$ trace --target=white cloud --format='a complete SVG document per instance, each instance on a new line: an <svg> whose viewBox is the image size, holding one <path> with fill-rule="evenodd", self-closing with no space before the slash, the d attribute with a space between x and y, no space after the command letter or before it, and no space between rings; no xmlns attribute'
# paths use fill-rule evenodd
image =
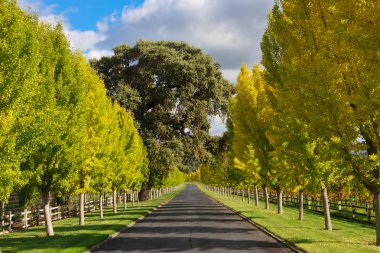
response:
<svg viewBox="0 0 380 253"><path fill-rule="evenodd" d="M99 32L104 33L108 31L109 24L110 24L114 23L118 21L117 14L117 12L115 11L110 15L102 18L102 20L97 22L96 25Z"/></svg>
<svg viewBox="0 0 380 253"><path fill-rule="evenodd" d="M109 56L113 55L113 51L111 50L101 50L95 49L91 49L86 52L86 57L89 59L99 59L104 56Z"/></svg>
<svg viewBox="0 0 380 253"><path fill-rule="evenodd" d="M237 81L238 74L240 70L241 69L221 69L223 76L223 77L232 83L236 83Z"/></svg>
<svg viewBox="0 0 380 253"><path fill-rule="evenodd" d="M110 27L108 32L109 38L97 45L102 48L112 48L119 44L126 43L132 45L139 39L185 41L203 50L221 64L223 74L225 78L232 82L236 82L240 67L244 63L252 65L261 61L260 41L266 25L266 16L273 2L266 0L174 0L146 0L141 6L137 7L126 6L122 12L120 24Z"/></svg>
<svg viewBox="0 0 380 253"><path fill-rule="evenodd" d="M65 31L73 49L80 49L84 51L95 49L97 43L104 41L107 37L103 34L98 32L92 31L88 31L70 30L70 29Z"/></svg>
<svg viewBox="0 0 380 253"><path fill-rule="evenodd" d="M253 64L261 61L260 41L266 24L266 16L273 2L266 0L184 0L146 0L140 7L124 6L120 18L120 22L107 27L107 39L96 45L101 49L109 49L124 43L132 45L138 40L142 39L157 40L168 40L185 41L203 50L221 64L223 69L239 69L242 63Z"/></svg>
<svg viewBox="0 0 380 253"><path fill-rule="evenodd" d="M219 135L219 136L223 134L227 129L226 128L225 122L218 116L214 116L216 117L210 117L209 119L211 126L210 131L209 129L209 134L212 136Z"/></svg>
<svg viewBox="0 0 380 253"><path fill-rule="evenodd" d="M108 31L108 22L106 21L98 21L96 24L97 28L100 32L104 32L103 33Z"/></svg>
<svg viewBox="0 0 380 253"><path fill-rule="evenodd" d="M145 0L141 7L137 7L137 8L129 6L125 6L123 9L122 14L122 21L126 23L137 23L141 21L143 19L148 19L152 16L151 15L156 13L161 10L167 6L170 6L173 2L173 0L159 0L161 1L153 0Z"/></svg>
<svg viewBox="0 0 380 253"><path fill-rule="evenodd" d="M37 12L40 16L46 16L52 14L57 6L56 4L45 5L42 1L43 0L18 0L18 3L21 8L27 11L29 11L33 13Z"/></svg>
<svg viewBox="0 0 380 253"><path fill-rule="evenodd" d="M235 83L241 64L245 63L250 66L261 61L260 41L266 25L266 16L274 1L262 0L146 0L139 6L125 6L120 13L114 12L109 15L99 19L96 31L81 31L73 29L63 13L54 13L56 5L43 6L42 0L21 0L22 4L28 3L37 9L42 19L52 22L56 19L61 20L73 48L79 48L85 52L87 58L99 58L103 56L112 54L111 49L120 44L134 45L136 41L141 39L156 40L166 40L185 41L192 45L200 48L221 64L221 69L224 77ZM211 127L210 134L219 134L226 129L221 119L211 119Z"/></svg>
<svg viewBox="0 0 380 253"><path fill-rule="evenodd" d="M183 11L194 10L192 11L200 10L206 6L207 1L205 0L182 0L176 2L176 8L179 10L185 10ZM213 0L207 0L210 2L216 2Z"/></svg>
<svg viewBox="0 0 380 253"><path fill-rule="evenodd" d="M64 15L60 14L59 15L55 14L46 14L48 15L40 16L39 17L40 22L45 22L50 24L54 26L58 24L58 23L62 23L64 27L69 27L69 26Z"/></svg>
<svg viewBox="0 0 380 253"><path fill-rule="evenodd" d="M99 49L95 46L99 43L107 39L106 33L108 29L108 23L116 22L116 12L111 14L108 18L107 16L97 23L98 31L94 31L90 30L84 31L72 29L71 25L64 13L55 13L55 9L58 5L49 5L45 6L41 0L22 0L18 2L24 10L32 12L32 13L37 12L39 15L39 20L42 22L46 22L54 26L60 23L63 25L63 28L73 50L77 50L78 49L84 52L87 58L99 58L103 56L109 55L113 54L111 50L103 49ZM78 10L75 8L69 8L66 12L75 12Z"/></svg>
<svg viewBox="0 0 380 253"><path fill-rule="evenodd" d="M126 43L132 45L139 39L185 41L202 49L220 63L223 69L228 69L228 80L234 80L231 70L238 70L243 62L250 65L261 60L260 40L266 24L266 16L273 1L263 0L146 0L139 6L125 6L118 15L116 11L98 20L96 31L80 31L72 29L62 13L54 13L56 5L43 6L42 0L21 0L22 5L29 5L38 10L41 18L53 23L57 20L61 20L74 48L79 48L86 51L100 52L111 49L120 44Z"/></svg>

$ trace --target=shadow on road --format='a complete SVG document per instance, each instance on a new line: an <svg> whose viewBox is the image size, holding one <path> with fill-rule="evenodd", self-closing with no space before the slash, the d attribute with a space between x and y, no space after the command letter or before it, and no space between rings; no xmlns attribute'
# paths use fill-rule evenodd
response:
<svg viewBox="0 0 380 253"><path fill-rule="evenodd" d="M216 252L220 253L229 252L291 252L286 247L272 238L262 232L252 225L244 220L236 214L214 201L210 199L194 185L188 185L185 190L164 206L149 215L144 219L136 223L135 226L127 230L100 247L96 252L212 252Z"/></svg>

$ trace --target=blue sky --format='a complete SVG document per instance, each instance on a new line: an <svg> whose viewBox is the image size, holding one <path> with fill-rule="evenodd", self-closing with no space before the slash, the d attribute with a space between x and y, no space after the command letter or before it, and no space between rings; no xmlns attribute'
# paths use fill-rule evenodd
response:
<svg viewBox="0 0 380 253"><path fill-rule="evenodd" d="M67 36L73 49L80 49L87 58L99 58L103 56L112 55L112 48L121 44L134 45L137 40L167 40L184 41L196 47L200 48L207 54L211 55L221 66L221 71L226 79L235 82L241 66L244 62L250 66L261 61L261 55L260 44L262 35L266 26L267 13L273 4L273 0L129 0L123 1L105 0L18 0L22 7L30 6L33 12L37 12L42 21L53 23L62 22ZM213 118L211 121L212 125L211 134L220 134L225 130L225 126L220 118Z"/></svg>
<svg viewBox="0 0 380 253"><path fill-rule="evenodd" d="M93 30L97 29L96 23L104 17L108 16L113 13L120 14L125 6L129 6L133 8L140 7L144 0L117 1L113 0L63 0L59 1L55 0L44 0L40 2L45 6L52 6L54 13L63 13L69 20L71 25L77 29L82 30Z"/></svg>

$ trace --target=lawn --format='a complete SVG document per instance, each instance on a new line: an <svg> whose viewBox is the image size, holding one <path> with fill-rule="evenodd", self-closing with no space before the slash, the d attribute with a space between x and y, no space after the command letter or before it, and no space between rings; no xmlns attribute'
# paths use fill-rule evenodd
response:
<svg viewBox="0 0 380 253"><path fill-rule="evenodd" d="M53 222L54 229L55 233L55 237L46 237L45 228L41 226L27 229L7 234L0 235L0 253L23 252L41 252L45 253L52 252L83 252L117 232L135 220L151 211L160 204L172 198L185 188L182 186L178 190L165 195L162 197L154 200L141 202L135 207L128 206L128 210L123 210L122 204L119 206L117 214L113 214L111 208L105 208L104 213L104 219L100 219L97 211L86 214L86 225L82 226L78 226L78 218L71 218Z"/></svg>
<svg viewBox="0 0 380 253"><path fill-rule="evenodd" d="M247 200L243 203L240 197L233 198L222 196L214 192L206 190L203 186L199 185L200 189L210 196L260 225L277 236L283 239L302 251L319 253L334 252L356 253L373 252L380 252L380 247L375 247L375 227L372 225L355 222L339 219L332 219L333 227L333 231L328 231L324 230L324 221L323 216L305 210L304 221L298 221L298 208L284 207L284 214L278 215L276 206L271 203L269 211L264 209L264 204L262 201L257 208L252 202L248 205Z"/></svg>

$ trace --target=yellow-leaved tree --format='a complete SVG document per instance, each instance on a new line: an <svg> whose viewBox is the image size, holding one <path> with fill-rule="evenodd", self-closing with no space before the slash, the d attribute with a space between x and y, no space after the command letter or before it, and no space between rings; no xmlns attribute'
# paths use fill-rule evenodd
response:
<svg viewBox="0 0 380 253"><path fill-rule="evenodd" d="M255 189L259 184L264 188L265 207L269 208L268 192L267 187L272 183L270 161L270 152L274 151L268 136L268 132L270 125L271 106L268 100L262 71L260 69L259 65L255 65L252 72L248 69L247 65L243 65L239 74L236 89L237 95L232 100L230 104L231 117L233 126L233 136L232 143L235 166L246 171L246 173L255 185ZM256 194L257 197L257 190L255 190Z"/></svg>
<svg viewBox="0 0 380 253"><path fill-rule="evenodd" d="M264 65L268 73L268 77L293 103L288 103L292 117L299 121L303 133L307 133L309 150L313 160L310 172L320 185L326 216L329 208L327 188L338 181L346 173L345 168L349 168L354 175L373 193L376 213L377 235L376 245L380 245L380 171L379 162L380 142L378 125L380 121L379 114L379 48L380 36L378 32L379 22L378 14L380 6L377 2L367 1L353 1L291 0L287 1L278 1L269 16L269 25L263 40ZM332 230L331 223L326 218L325 229Z"/></svg>

